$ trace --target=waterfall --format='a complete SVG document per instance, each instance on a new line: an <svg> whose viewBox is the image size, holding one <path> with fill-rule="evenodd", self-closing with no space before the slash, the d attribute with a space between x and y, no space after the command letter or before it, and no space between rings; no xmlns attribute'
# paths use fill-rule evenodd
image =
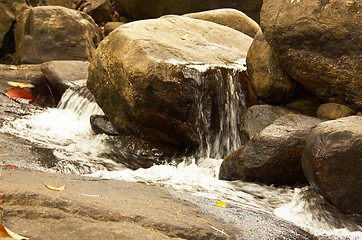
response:
<svg viewBox="0 0 362 240"><path fill-rule="evenodd" d="M84 119L88 119L93 114L97 114L104 115L102 110L95 101L94 97L86 87L87 86L79 86L74 88L68 88L63 95L57 107L59 109L66 109L71 111L75 113L79 118Z"/></svg>
<svg viewBox="0 0 362 240"><path fill-rule="evenodd" d="M194 79L198 84L199 88L196 94L197 106L199 115L197 125L200 142L200 146L196 154L197 158L213 158L220 159L241 146L241 140L239 130L239 124L241 115L246 108L244 95L241 82L241 74L242 70L230 68L221 68L211 67L206 69L201 69L193 65L186 68L182 71L185 77Z"/></svg>

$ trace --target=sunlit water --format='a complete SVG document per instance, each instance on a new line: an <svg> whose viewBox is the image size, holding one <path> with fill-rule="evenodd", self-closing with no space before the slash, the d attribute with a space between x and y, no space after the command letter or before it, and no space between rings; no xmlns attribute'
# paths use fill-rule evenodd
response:
<svg viewBox="0 0 362 240"><path fill-rule="evenodd" d="M101 110L94 102L86 89L67 90L62 99L57 109L46 109L42 112L4 123L0 131L8 133L26 139L36 145L52 149L54 154L59 160L58 165L48 171L56 171L68 173L86 174L90 176L127 181L143 182L147 184L159 185L215 200L215 203L222 200L229 204L246 206L267 213L272 214L289 221L316 235L322 236L333 236L333 239L362 239L362 228L351 219L339 213L332 208L308 188L278 188L251 183L236 181L231 182L218 180L218 173L222 160L211 157L210 148L213 148L214 142L209 146L204 146L207 152L206 157L189 158L176 165L156 165L147 169L131 170L108 159L99 157L102 152L107 152L106 135L95 135L91 129L89 122L90 114L102 114Z"/></svg>

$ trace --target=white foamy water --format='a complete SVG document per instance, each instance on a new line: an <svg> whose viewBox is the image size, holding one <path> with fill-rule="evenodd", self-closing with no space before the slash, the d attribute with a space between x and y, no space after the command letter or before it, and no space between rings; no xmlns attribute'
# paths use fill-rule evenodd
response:
<svg viewBox="0 0 362 240"><path fill-rule="evenodd" d="M127 181L142 182L149 184L162 186L197 196L206 197L217 202L222 200L229 204L249 207L265 213L272 214L289 221L318 236L331 236L331 239L362 239L362 228L351 219L330 208L322 199L307 188L300 189L278 188L239 181L230 182L218 180L218 173L222 160L209 158L186 159L177 165L156 165L147 169L130 170L100 155L108 150L104 142L108 137L104 135L95 135L90 127L89 118L90 114L98 114L102 112L89 97L84 97L76 92L69 90L64 96L58 109L45 109L44 112L28 116L4 124L0 131L9 133L27 140L33 144L52 149L54 154L59 160L58 166L53 169L54 171L84 173L94 177Z"/></svg>

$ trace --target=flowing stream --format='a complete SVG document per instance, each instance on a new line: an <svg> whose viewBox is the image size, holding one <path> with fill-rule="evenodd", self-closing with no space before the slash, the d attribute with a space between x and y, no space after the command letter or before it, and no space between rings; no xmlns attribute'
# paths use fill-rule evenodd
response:
<svg viewBox="0 0 362 240"><path fill-rule="evenodd" d="M38 146L52 149L54 155L59 161L55 166L46 170L67 173L87 174L91 176L109 179L144 182L148 184L162 185L179 191L214 200L216 204L220 199L228 204L245 206L274 215L292 222L315 235L331 237L335 239L362 239L362 227L351 217L344 216L324 202L322 198L315 194L308 187L300 188L282 188L238 181L231 182L218 180L218 173L224 153L236 149L240 143L235 130L237 126L236 118L242 110L237 107L243 100L242 92L236 96L232 94L241 90L234 84L235 72L231 70L226 77L220 72L215 72L215 78L224 85L219 88L228 89L222 99L218 99L221 105L226 107L222 117L224 122L220 123L219 132L210 135L200 132L205 138L204 144L195 158L188 158L178 164L156 165L146 169L131 170L120 164L103 157L101 153L107 152L109 147L106 143L109 136L103 135L95 135L90 127L89 118L91 114L102 114L102 111L94 101L93 97L86 88L68 89L56 109L48 109L11 121L5 122L0 131L25 139ZM186 73L197 78L194 71ZM202 110L199 116L202 120Z"/></svg>

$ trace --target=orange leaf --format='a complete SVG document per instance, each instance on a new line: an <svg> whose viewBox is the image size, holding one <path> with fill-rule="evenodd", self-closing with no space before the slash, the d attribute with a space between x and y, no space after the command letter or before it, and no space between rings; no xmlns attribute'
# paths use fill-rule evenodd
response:
<svg viewBox="0 0 362 240"><path fill-rule="evenodd" d="M7 228L2 224L0 224L0 238L6 237L11 238L18 240L30 240L30 238L24 237L17 234L13 232Z"/></svg>
<svg viewBox="0 0 362 240"><path fill-rule="evenodd" d="M15 87L8 89L4 94L14 101L21 103L29 103L33 102L35 98L32 94L32 93L27 90L20 87Z"/></svg>
<svg viewBox="0 0 362 240"><path fill-rule="evenodd" d="M43 184L47 189L55 191L64 191L66 187L67 186L55 187L51 186L47 184Z"/></svg>
<svg viewBox="0 0 362 240"><path fill-rule="evenodd" d="M10 164L6 164L6 167L12 169L17 169L18 167L16 165Z"/></svg>
<svg viewBox="0 0 362 240"><path fill-rule="evenodd" d="M3 204L3 200L0 199L0 205Z"/></svg>

